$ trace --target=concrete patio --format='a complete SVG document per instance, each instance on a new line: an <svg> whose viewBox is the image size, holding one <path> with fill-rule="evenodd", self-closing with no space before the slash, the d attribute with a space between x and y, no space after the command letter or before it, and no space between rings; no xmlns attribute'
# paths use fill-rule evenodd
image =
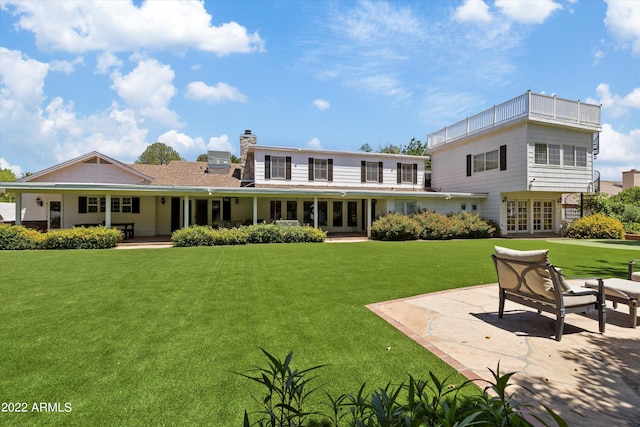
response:
<svg viewBox="0 0 640 427"><path fill-rule="evenodd" d="M367 307L428 350L441 358L468 378L476 380L481 387L492 378L489 368L494 370L500 362L500 373L516 372L510 382L536 392L538 401L550 407L571 426L621 426L640 427L640 329L629 328L629 308L620 304L616 310L608 301L606 334L598 333L597 313L567 315L562 342L554 340L554 317L514 303L507 300L504 318L498 319L498 284L458 289L372 304ZM536 404L528 393L513 388L520 403ZM538 415L547 415L542 408L533 411ZM547 416L546 421L554 426L551 418Z"/></svg>

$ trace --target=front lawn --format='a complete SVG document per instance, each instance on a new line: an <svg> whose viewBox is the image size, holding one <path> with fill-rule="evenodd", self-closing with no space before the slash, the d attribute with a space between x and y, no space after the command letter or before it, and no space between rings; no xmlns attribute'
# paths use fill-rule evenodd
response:
<svg viewBox="0 0 640 427"><path fill-rule="evenodd" d="M325 363L320 380L331 393L355 393L364 381L372 388L407 379L407 373L426 379L428 370L443 378L454 370L369 311L365 304L453 288L497 282L490 256L494 243L518 249L551 248L550 258L568 274L625 277L628 259L640 258L638 250L556 244L541 240L473 240L434 242L383 242L257 245L224 247L117 250L29 251L0 251L0 397L2 402L27 402L27 413L0 413L0 425L50 424L55 425L241 425L244 409L258 408L251 394L258 387L234 373L264 364L260 347L282 357L293 350L296 366L303 368ZM31 410L42 402L59 411L44 413Z"/></svg>

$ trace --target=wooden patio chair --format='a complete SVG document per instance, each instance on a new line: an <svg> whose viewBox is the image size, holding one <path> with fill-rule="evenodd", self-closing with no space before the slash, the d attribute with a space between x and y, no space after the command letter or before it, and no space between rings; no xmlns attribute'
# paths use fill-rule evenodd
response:
<svg viewBox="0 0 640 427"><path fill-rule="evenodd" d="M598 311L599 331L604 334L606 317L603 278L597 278L598 284L598 289L591 289L583 287L569 285L565 280L561 272L548 261L548 250L521 251L495 246L495 252L492 256L498 277L499 285L499 318L503 317L505 301L510 300L537 309L539 313L545 311L556 315L555 336L556 341L561 341L564 327L565 315L569 313L583 313L589 310L594 309Z"/></svg>

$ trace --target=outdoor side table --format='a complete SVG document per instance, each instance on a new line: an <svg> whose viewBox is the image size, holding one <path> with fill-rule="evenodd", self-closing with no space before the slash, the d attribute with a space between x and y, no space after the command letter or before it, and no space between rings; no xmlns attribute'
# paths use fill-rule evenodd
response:
<svg viewBox="0 0 640 427"><path fill-rule="evenodd" d="M611 278L607 279L604 279L605 294L605 298L613 302L615 307L618 303L626 304L629 306L630 326L635 329L637 325L637 311L638 299L640 299L640 282L616 278ZM598 284L597 281L590 280L590 281L585 282L585 286L591 288L597 288Z"/></svg>

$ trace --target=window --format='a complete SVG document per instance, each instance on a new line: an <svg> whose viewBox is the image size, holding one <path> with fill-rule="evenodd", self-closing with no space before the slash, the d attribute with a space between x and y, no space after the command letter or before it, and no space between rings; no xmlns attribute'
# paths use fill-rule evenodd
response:
<svg viewBox="0 0 640 427"><path fill-rule="evenodd" d="M395 200L395 212L399 213L410 214L416 213L418 211L417 204L416 200Z"/></svg>
<svg viewBox="0 0 640 427"><path fill-rule="evenodd" d="M97 213L98 211L98 198L96 197L88 197L87 200L87 212L92 213Z"/></svg>
<svg viewBox="0 0 640 427"><path fill-rule="evenodd" d="M270 220L274 221L275 220L280 220L282 219L281 208L281 201L276 201L272 200L271 202L270 200Z"/></svg>
<svg viewBox="0 0 640 427"><path fill-rule="evenodd" d="M120 212L120 198L112 197L111 200L111 212Z"/></svg>
<svg viewBox="0 0 640 427"><path fill-rule="evenodd" d="M271 178L285 179L286 175L286 162L285 157L271 157Z"/></svg>
<svg viewBox="0 0 640 427"><path fill-rule="evenodd" d="M576 147L576 166L579 167L587 167L587 148L585 147Z"/></svg>
<svg viewBox="0 0 640 427"><path fill-rule="evenodd" d="M328 173L327 160L325 159L314 159L314 179L317 180L328 180Z"/></svg>
<svg viewBox="0 0 640 427"><path fill-rule="evenodd" d="M140 213L140 197L112 197L111 200L110 211L116 213L120 212L127 213L133 213L135 214ZM102 213L106 212L106 197L94 197L80 196L78 199L78 213L82 214L85 213L96 213L100 212Z"/></svg>
<svg viewBox="0 0 640 427"><path fill-rule="evenodd" d="M549 165L555 165L559 166L561 164L560 161L560 145L554 144L549 144L548 146L548 150L549 154L548 157L549 161Z"/></svg>
<svg viewBox="0 0 640 427"><path fill-rule="evenodd" d="M418 165L415 163L411 164L407 164L397 163L397 184L407 183L412 184L417 184L417 177Z"/></svg>
<svg viewBox="0 0 640 427"><path fill-rule="evenodd" d="M366 181L369 182L377 182L378 180L378 162L366 162Z"/></svg>
<svg viewBox="0 0 640 427"><path fill-rule="evenodd" d="M535 164L539 164L546 165L547 163L547 146L546 144L542 144L536 143L535 146Z"/></svg>
<svg viewBox="0 0 640 427"><path fill-rule="evenodd" d="M401 181L404 183L413 183L413 165L411 164L402 164L401 169L402 177Z"/></svg>
<svg viewBox="0 0 640 427"><path fill-rule="evenodd" d="M347 225L350 227L356 227L357 225L357 202L353 201L349 201L347 205Z"/></svg>
<svg viewBox="0 0 640 427"><path fill-rule="evenodd" d="M485 170L489 170L498 169L499 163L499 155L498 150L492 150L494 151L487 152L485 158Z"/></svg>
<svg viewBox="0 0 640 427"><path fill-rule="evenodd" d="M563 165L566 166L575 166L575 147L572 145L564 145L563 148Z"/></svg>
<svg viewBox="0 0 640 427"><path fill-rule="evenodd" d="M336 227L342 227L343 225L343 204L340 200L340 202L336 202L334 201L332 205L333 211L333 226Z"/></svg>
<svg viewBox="0 0 640 427"><path fill-rule="evenodd" d="M297 201L287 201L286 205L287 207L287 215L286 219L289 220L294 220L298 219L297 210Z"/></svg>
<svg viewBox="0 0 640 427"><path fill-rule="evenodd" d="M123 197L122 200L122 212L124 213L128 213L132 212L132 198L128 197Z"/></svg>
<svg viewBox="0 0 640 427"><path fill-rule="evenodd" d="M473 156L473 171L474 173L481 172L485 170L484 163L484 157L485 157L484 153L482 154Z"/></svg>

